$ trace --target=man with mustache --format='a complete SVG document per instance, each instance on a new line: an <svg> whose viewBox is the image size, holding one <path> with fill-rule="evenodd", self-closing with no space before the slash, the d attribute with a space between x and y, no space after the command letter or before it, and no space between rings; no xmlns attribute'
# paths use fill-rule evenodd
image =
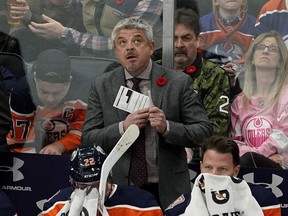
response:
<svg viewBox="0 0 288 216"><path fill-rule="evenodd" d="M191 191L189 179L189 172L186 158L185 147L196 147L206 137L212 136L212 127L198 98L197 94L193 91L191 78L183 73L176 73L170 69L165 68L152 61L151 56L155 47L153 38L152 27L145 21L141 19L127 18L118 23L114 28L111 35L116 57L122 66L103 74L94 81L91 86L86 117L83 127L82 143L92 144L96 143L108 153L111 151L124 132L131 124L135 124L141 129L140 138L144 131L145 140L139 138L114 166L112 171L115 183L122 185L134 185L153 193L159 202L162 209L164 209L183 192ZM150 98L149 103L139 109L129 110L118 109L114 105L119 100L122 107L131 100L133 95L139 98ZM144 156L143 164L139 165L138 170L143 168L138 176L134 175L133 169L135 162L139 161ZM138 155L136 147L142 140L140 147L144 147L144 151L140 151ZM138 85L138 90L132 91L137 85L136 81L142 81ZM122 94L121 99L115 100ZM135 156L139 160L134 161Z"/></svg>
<svg viewBox="0 0 288 216"><path fill-rule="evenodd" d="M196 12L190 9L181 8L176 10L175 14L174 59L174 69L177 71L183 72L190 75L193 80L193 88L198 94L200 102L202 103L206 111L208 117L212 124L214 130L214 134L228 136L229 132L230 88L229 78L225 70L208 60L202 59L197 50L199 30L199 18ZM187 161L190 162L193 154L190 149L186 149L187 153ZM194 158L197 154L197 149L194 149Z"/></svg>
<svg viewBox="0 0 288 216"><path fill-rule="evenodd" d="M177 71L181 71L190 75L194 82L193 84L194 90L199 94L200 101L203 105L212 124L215 134L220 135L228 135L229 117L229 98L230 90L229 79L224 70L210 61L202 59L197 52L199 29L199 19L197 14L193 10L181 8L176 10L175 16L174 59L174 69Z"/></svg>

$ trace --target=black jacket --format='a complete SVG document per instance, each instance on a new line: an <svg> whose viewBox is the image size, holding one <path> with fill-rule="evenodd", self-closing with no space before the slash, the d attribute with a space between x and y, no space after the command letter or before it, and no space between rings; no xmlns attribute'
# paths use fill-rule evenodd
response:
<svg viewBox="0 0 288 216"><path fill-rule="evenodd" d="M0 145L4 145L7 143L6 138L7 134L9 133L11 122L11 115L9 105L9 100L8 102L9 97L8 94L5 89L3 77L1 73L0 74Z"/></svg>

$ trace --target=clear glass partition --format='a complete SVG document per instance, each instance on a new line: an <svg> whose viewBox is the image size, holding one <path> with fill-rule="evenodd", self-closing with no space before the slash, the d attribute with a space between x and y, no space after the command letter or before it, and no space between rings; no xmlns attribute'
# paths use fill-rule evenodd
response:
<svg viewBox="0 0 288 216"><path fill-rule="evenodd" d="M197 43L195 45L201 60L208 60L222 68L229 78L230 97L223 97L224 102L218 109L232 117L225 126L229 127L229 136L239 143L260 146L264 143L269 147L277 148L277 152L286 159L288 154L287 95L287 64L288 29L287 25L288 13L288 0L238 0L241 4L239 8L229 9L224 0L35 0L21 0L21 3L11 0L0 0L0 70L3 77L5 90L10 99L10 107L13 121L7 139L8 146L0 143L0 151L36 153L35 160L24 154L13 162L20 164L16 171L11 167L13 174L19 172L24 163L40 166L47 160L51 166L57 167L56 174L67 177L68 169L64 175L49 153L39 160L41 165L37 164L38 153L49 144L65 139L72 127L76 135L72 144L64 140L67 150L62 153L63 157L57 157L60 161L64 157L66 163L61 165L68 167L68 157L73 149L80 144L81 126L84 120L91 82L103 73L107 73L119 66L114 54L111 33L117 22L126 17L143 18L153 26L155 49L152 60L169 68L174 68L175 32L174 16L177 8L181 7L194 9L196 4L199 17L200 29ZM36 64L39 54L50 49L56 49L65 52L70 58L72 70L63 70L65 74L72 77L58 93L64 97L60 100L66 104L60 107L46 106L40 97L47 99L44 89L39 96L39 84L36 75L40 64L56 69L55 65L67 60L65 56L55 52L55 61L49 65L50 61ZM62 116L77 109L78 116L72 121L66 121ZM276 185L271 188L284 187L285 177L277 179L274 174ZM272 32L257 40L256 37L275 29L279 34L280 38ZM37 200L47 198L55 192L44 197L33 191ZM55 80L50 88L54 90L58 88L57 84L59 80ZM32 169L24 168L25 175L31 174ZM38 185L39 181L27 180L28 183ZM34 211L40 212L33 199ZM8 172L5 167L0 164L2 172ZM13 5L12 12L8 10L8 4ZM22 207L26 209L19 198L16 198ZM288 168L287 158L283 167ZM14 198L19 196L11 190ZM49 173L55 174L50 166ZM195 149L194 155L201 154ZM67 178L62 181L69 185ZM16 185L14 190L23 188ZM266 57L257 59L261 54ZM285 209L288 203L283 203ZM252 176L246 175L247 180ZM26 189L32 191L33 187ZM51 53L47 57L51 58Z"/></svg>
<svg viewBox="0 0 288 216"><path fill-rule="evenodd" d="M0 22L1 40L0 48L2 53L13 53L19 55L23 60L24 73L22 79L17 76L13 78L13 74L19 74L14 67L5 69L5 64L1 64L1 72L6 80L8 93L17 89L21 92L28 91L27 97L32 96L31 105L26 104L21 94L21 102L15 108L21 108L25 115L34 113L39 105L34 79L35 63L40 53L48 49L59 49L66 52L71 57L73 82L70 87L72 92L69 96L79 97L83 102L87 102L90 82L102 73L118 66L113 51L113 46L110 35L113 28L120 19L130 16L147 20L153 27L156 51L152 59L161 62L164 67L174 68L174 15L177 8L181 6L188 8L192 1L197 4L198 8L200 27L198 50L202 58L210 60L224 68L227 63L233 63L233 70L237 76L240 90L244 89L245 69L245 55L250 45L257 36L263 32L273 30L279 31L285 41L287 34L283 19L279 14L287 14L287 9L284 1L280 4L274 4L275 8L263 7L267 0L242 0L240 10L235 9L235 17L226 16L224 3L220 0L177 1L173 0L145 0L141 1L129 0L124 1L96 0L28 0L19 4L15 3L11 13L7 8L8 0L0 1ZM9 142L25 147L25 141L29 140L28 149L35 144L33 138L37 133L33 132L31 141L29 134L34 128L29 128L34 122L28 122L26 126L25 137L13 140L16 135L14 130L9 138ZM14 122L12 130L20 126ZM9 25L7 17L14 18ZM28 106L26 111L24 108L23 103ZM55 137L63 136L56 133ZM275 10L281 11L276 14ZM23 87L25 81L27 85ZM23 89L18 88L22 85Z"/></svg>

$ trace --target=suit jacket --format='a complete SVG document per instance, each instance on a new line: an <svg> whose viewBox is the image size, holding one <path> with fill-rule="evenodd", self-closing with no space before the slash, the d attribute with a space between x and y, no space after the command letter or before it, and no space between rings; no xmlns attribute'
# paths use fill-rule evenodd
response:
<svg viewBox="0 0 288 216"><path fill-rule="evenodd" d="M212 128L210 123L202 106L198 100L197 95L193 90L192 85L192 80L187 74L179 73L163 67L153 62L151 74L151 93L153 102L155 106L163 110L170 125L170 130L167 136L163 137L159 135L157 138L158 149L159 173L159 192L162 210L164 209L178 197L182 194L191 191L190 181L185 150L184 147L195 147L206 137L212 135ZM109 72L104 74L93 82L90 90L87 113L82 133L82 141L83 145L91 145L95 144L100 145L108 154L122 136L119 132L119 122L125 119L128 113L112 106L121 85L125 86L126 84L123 66L119 67ZM129 149L119 160L112 169L113 177L114 181L118 184L128 184L128 178L131 155ZM165 77L168 82L163 86L159 86L156 81L160 77Z"/></svg>

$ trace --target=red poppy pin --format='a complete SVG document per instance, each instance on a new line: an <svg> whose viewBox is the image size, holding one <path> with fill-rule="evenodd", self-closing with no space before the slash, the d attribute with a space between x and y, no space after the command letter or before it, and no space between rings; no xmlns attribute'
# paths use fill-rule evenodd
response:
<svg viewBox="0 0 288 216"><path fill-rule="evenodd" d="M164 77L159 77L156 82L157 82L158 87L159 86L163 86L167 83L167 79Z"/></svg>
<svg viewBox="0 0 288 216"><path fill-rule="evenodd" d="M124 0L116 0L116 4L122 4Z"/></svg>
<svg viewBox="0 0 288 216"><path fill-rule="evenodd" d="M189 75L190 74L196 71L197 70L196 66L192 65L192 66L187 67L186 71Z"/></svg>

